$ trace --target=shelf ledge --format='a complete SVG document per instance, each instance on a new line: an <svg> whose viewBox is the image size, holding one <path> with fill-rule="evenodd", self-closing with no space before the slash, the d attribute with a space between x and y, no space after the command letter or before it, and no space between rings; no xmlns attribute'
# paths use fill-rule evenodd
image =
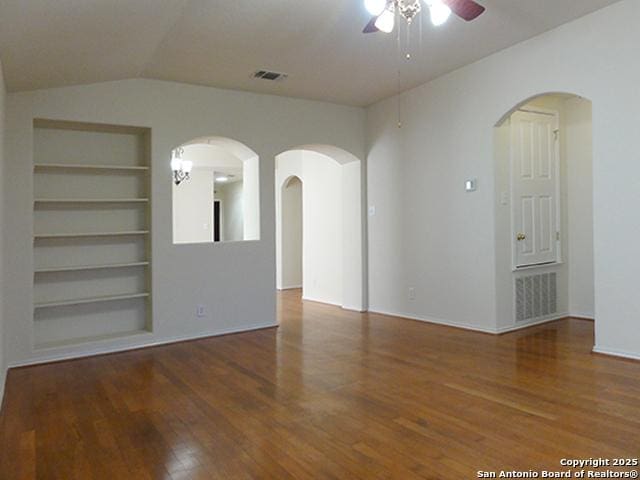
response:
<svg viewBox="0 0 640 480"><path fill-rule="evenodd" d="M128 236L149 235L149 230L142 230L140 231L133 231L111 232L78 233L50 233L34 234L34 240L46 239L69 238L92 238L107 237Z"/></svg>
<svg viewBox="0 0 640 480"><path fill-rule="evenodd" d="M73 164L34 164L34 170L43 170L47 169L49 170L60 169L87 170L120 171L137 171L144 172L149 170L149 166L103 165Z"/></svg>
<svg viewBox="0 0 640 480"><path fill-rule="evenodd" d="M105 302L118 301L141 298L145 298L150 296L150 293L146 292L142 293L109 296L86 298L83 299L67 300L48 302L34 303L34 309L50 308L57 307L71 306Z"/></svg>
<svg viewBox="0 0 640 480"><path fill-rule="evenodd" d="M91 265L83 265L63 267L57 267L39 268L34 271L35 274L68 272L83 271L110 269L130 268L148 266L150 262L144 261L146 262L135 262L115 264Z"/></svg>
<svg viewBox="0 0 640 480"><path fill-rule="evenodd" d="M43 203L52 203L75 204L87 204L110 203L146 203L150 200L147 198L124 198L102 199L64 199L42 198L38 198L34 199L34 204Z"/></svg>

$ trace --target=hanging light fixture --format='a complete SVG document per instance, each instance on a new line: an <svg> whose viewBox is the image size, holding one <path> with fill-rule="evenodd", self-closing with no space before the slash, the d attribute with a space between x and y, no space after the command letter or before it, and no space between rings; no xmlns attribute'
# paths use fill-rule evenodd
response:
<svg viewBox="0 0 640 480"><path fill-rule="evenodd" d="M434 26L438 26L442 25L447 22L452 12L449 6L440 0L429 0L427 3L430 11L431 21Z"/></svg>
<svg viewBox="0 0 640 480"><path fill-rule="evenodd" d="M193 162L189 160L183 160L184 148L178 148L173 150L172 149L171 168L173 175L175 185L180 185L182 182L190 179L190 174L192 170L193 166Z"/></svg>
<svg viewBox="0 0 640 480"><path fill-rule="evenodd" d="M395 11L394 4L392 3L380 14L375 23L375 27L380 31L386 33L390 33L393 31L395 24Z"/></svg>
<svg viewBox="0 0 640 480"><path fill-rule="evenodd" d="M365 0L364 3L367 10L371 15L375 16L379 16L385 9L387 5L387 0Z"/></svg>

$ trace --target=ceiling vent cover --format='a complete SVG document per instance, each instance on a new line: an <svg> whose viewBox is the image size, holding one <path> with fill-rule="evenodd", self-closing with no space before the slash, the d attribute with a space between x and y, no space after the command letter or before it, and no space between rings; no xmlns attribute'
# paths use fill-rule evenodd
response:
<svg viewBox="0 0 640 480"><path fill-rule="evenodd" d="M279 72L275 72L266 70L259 70L251 74L253 78L271 81L281 81L285 80L288 76L288 74Z"/></svg>

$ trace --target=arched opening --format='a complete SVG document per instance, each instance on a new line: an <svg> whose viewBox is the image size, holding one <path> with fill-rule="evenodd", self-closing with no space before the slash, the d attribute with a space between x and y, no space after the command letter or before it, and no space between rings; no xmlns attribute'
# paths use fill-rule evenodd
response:
<svg viewBox="0 0 640 480"><path fill-rule="evenodd" d="M534 96L521 102L503 116L494 128L496 251L496 279L498 331L505 331L568 316L595 319L594 278L592 163L592 103L579 95L564 93L548 93Z"/></svg>
<svg viewBox="0 0 640 480"><path fill-rule="evenodd" d="M281 188L281 251L281 276L279 289L301 289L303 284L303 184L300 178L296 176L290 176L283 184Z"/></svg>
<svg viewBox="0 0 640 480"><path fill-rule="evenodd" d="M174 172L173 197L173 239L175 244L243 241L260 240L259 168L259 156L244 144L228 138L211 136L198 138L185 143L173 149L172 168Z"/></svg>
<svg viewBox="0 0 640 480"><path fill-rule="evenodd" d="M300 192L302 209L300 215L302 226L302 237L301 286L303 299L338 305L346 308L360 311L365 309L364 299L361 166L359 160L350 153L336 147L324 145L304 145L284 152L276 157L276 255L277 289L284 289L299 286L288 280L288 269L292 268L289 244L294 237L286 238L295 231L295 196Z"/></svg>

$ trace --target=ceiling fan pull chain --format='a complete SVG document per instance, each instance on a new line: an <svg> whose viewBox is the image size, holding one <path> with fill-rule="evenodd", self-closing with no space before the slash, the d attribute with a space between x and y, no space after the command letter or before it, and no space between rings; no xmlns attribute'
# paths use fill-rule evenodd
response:
<svg viewBox="0 0 640 480"><path fill-rule="evenodd" d="M402 62L401 57L401 44L400 29L398 25L396 39L397 37L397 57L398 95L397 93L398 101L397 106L398 124L398 128L402 128L401 103L401 94L402 90L401 75Z"/></svg>

